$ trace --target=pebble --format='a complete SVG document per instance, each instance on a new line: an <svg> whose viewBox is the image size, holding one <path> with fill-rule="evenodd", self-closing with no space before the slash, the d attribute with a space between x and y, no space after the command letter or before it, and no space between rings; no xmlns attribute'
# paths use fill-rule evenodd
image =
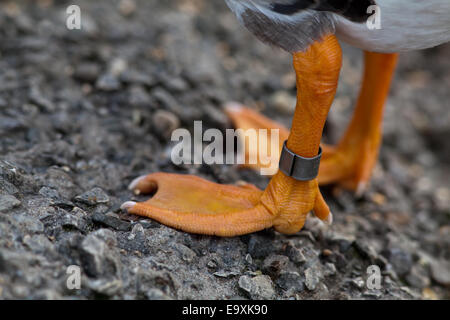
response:
<svg viewBox="0 0 450 320"><path fill-rule="evenodd" d="M306 262L306 259L304 255L301 250L297 248L293 245L292 244L288 244L285 249L285 251L287 255L291 261L297 264L301 264Z"/></svg>
<svg viewBox="0 0 450 320"><path fill-rule="evenodd" d="M273 277L277 277L280 272L284 269L285 269L289 261L289 257L282 255L271 255L265 259L263 263L262 270L264 273L269 275Z"/></svg>
<svg viewBox="0 0 450 320"><path fill-rule="evenodd" d="M429 277L428 276L426 271L422 266L418 265L414 265L411 269L409 273L405 278L405 279L410 286L417 288L422 289L429 286L431 282Z"/></svg>
<svg viewBox="0 0 450 320"><path fill-rule="evenodd" d="M308 290L313 291L318 287L316 286L320 283L321 274L318 268L314 266L314 267L307 268L304 273L305 275L305 286L306 286Z"/></svg>
<svg viewBox="0 0 450 320"><path fill-rule="evenodd" d="M180 124L180 120L176 115L171 112L163 110L157 110L152 117L153 127L158 134L163 137L167 139L171 137L172 133L175 129L179 128Z"/></svg>
<svg viewBox="0 0 450 320"><path fill-rule="evenodd" d="M260 275L252 278L252 277L245 275L240 277L238 283L239 287L243 290L249 295L251 299L256 300L269 300L274 298L275 294L274 286L272 281L269 276L265 275Z"/></svg>
<svg viewBox="0 0 450 320"><path fill-rule="evenodd" d="M105 204L109 203L109 198L107 194L100 188L96 187L82 194L75 197L75 200L79 202L83 203L87 205L94 206L98 204Z"/></svg>
<svg viewBox="0 0 450 320"><path fill-rule="evenodd" d="M130 16L135 13L137 7L135 1L133 0L121 0L119 3L118 7L119 11L122 15L126 17Z"/></svg>
<svg viewBox="0 0 450 320"><path fill-rule="evenodd" d="M337 271L335 264L331 263L325 263L324 274L324 276L332 276L336 275Z"/></svg>
<svg viewBox="0 0 450 320"><path fill-rule="evenodd" d="M113 228L114 230L127 232L126 231L131 231L131 225L129 222L121 220L120 219L110 215L101 213L94 213L91 218L94 223L100 224L107 227Z"/></svg>
<svg viewBox="0 0 450 320"><path fill-rule="evenodd" d="M449 287L450 285L450 263L447 261L433 261L431 264L431 275L433 280L442 285L445 286Z"/></svg>
<svg viewBox="0 0 450 320"><path fill-rule="evenodd" d="M20 201L15 197L11 195L0 195L0 212L4 212L5 213L21 205L21 201Z"/></svg>
<svg viewBox="0 0 450 320"><path fill-rule="evenodd" d="M120 83L119 79L115 76L111 74L103 74L97 79L96 84L96 88L103 91L114 91L120 89Z"/></svg>
<svg viewBox="0 0 450 320"><path fill-rule="evenodd" d="M413 262L411 254L401 249L397 248L391 248L383 252L386 257L391 264L396 273L401 277L406 276L412 268Z"/></svg>
<svg viewBox="0 0 450 320"><path fill-rule="evenodd" d="M186 262L191 263L197 256L195 252L186 246L182 244L178 243L176 243L175 242L174 247L181 256L182 260Z"/></svg>
<svg viewBox="0 0 450 320"><path fill-rule="evenodd" d="M118 278L121 271L121 264L118 253L116 238L114 233L107 229L101 229L89 234L81 243L80 250L80 254L83 269L89 277L99 278L106 277L112 278L110 277Z"/></svg>
<svg viewBox="0 0 450 320"><path fill-rule="evenodd" d="M276 281L277 285L284 290L287 290L292 289L298 292L302 292L304 289L304 280L297 271L282 271Z"/></svg>
<svg viewBox="0 0 450 320"><path fill-rule="evenodd" d="M75 66L75 70L73 76L80 81L92 83L96 81L99 76L100 72L100 67L98 64L92 63L80 63Z"/></svg>

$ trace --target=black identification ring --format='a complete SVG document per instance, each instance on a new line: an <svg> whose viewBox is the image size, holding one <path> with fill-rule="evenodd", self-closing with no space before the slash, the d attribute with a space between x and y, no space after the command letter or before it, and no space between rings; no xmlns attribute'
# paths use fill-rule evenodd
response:
<svg viewBox="0 0 450 320"><path fill-rule="evenodd" d="M282 172L288 176L300 181L309 181L314 179L318 176L321 157L322 155L322 150L319 146L319 151L318 155L312 158L307 158L297 155L287 148L285 140L283 147L280 158L279 164L279 168Z"/></svg>

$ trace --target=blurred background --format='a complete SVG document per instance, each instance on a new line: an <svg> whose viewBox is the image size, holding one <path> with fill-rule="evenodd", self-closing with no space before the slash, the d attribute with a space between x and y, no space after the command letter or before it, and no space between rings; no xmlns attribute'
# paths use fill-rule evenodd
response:
<svg viewBox="0 0 450 320"><path fill-rule="evenodd" d="M336 219L335 232L323 238L312 228L310 241L300 238L289 239L273 233L226 240L210 240L180 233L150 221L124 215L117 207L132 196L125 188L133 177L156 171L191 173L223 184L245 180L264 188L268 180L251 171L243 171L231 166L175 166L170 160L170 135L177 127L193 128L193 120L203 120L204 128L230 129L231 124L222 111L223 103L239 101L289 126L295 105L295 78L289 54L260 43L241 25L222 0L100 0L94 1L0 0L0 197L0 298L56 298L64 296L88 297L209 298L255 297L237 284L238 276L249 270L253 272L264 268L264 256L286 254L286 248L310 248L314 253L308 259L316 262L324 285L306 289L293 286L291 276L271 275L272 292L263 298L448 298L449 273L450 209L450 45L401 54L398 69L387 105L384 126L384 143L370 190L363 200L356 200L351 193L326 187L325 193ZM360 50L344 45L344 61L338 93L325 129L325 142L337 142L350 118L360 85L362 63ZM365 266L376 260L383 261L391 282L386 290L376 294L366 293L358 284ZM61 289L66 265L74 263L87 266L86 290L76 293ZM68 5L77 4L81 10L81 30L69 30L66 25ZM320 258L320 251L349 241L354 251L339 251L327 261ZM113 239L113 247L97 255L88 247L91 239ZM131 285L139 276L151 280L147 287L137 289ZM328 263L338 266L332 281L324 276ZM304 272L308 265L295 270L304 283L310 274ZM132 269L138 264L147 266L150 274ZM244 259L247 253L260 258L251 263ZM257 252L268 243L274 244L266 253ZM37 266L31 264L37 256L43 261ZM154 261L165 261L170 267L162 267ZM17 269L30 277L17 276ZM99 265L87 263L95 258Z"/></svg>

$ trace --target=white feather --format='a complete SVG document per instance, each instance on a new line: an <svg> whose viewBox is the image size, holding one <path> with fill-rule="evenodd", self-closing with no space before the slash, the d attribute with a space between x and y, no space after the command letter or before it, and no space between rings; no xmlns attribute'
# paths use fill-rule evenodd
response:
<svg viewBox="0 0 450 320"><path fill-rule="evenodd" d="M377 4L381 10L381 29L376 29L370 30L365 23L361 24L354 23L342 17L336 15L337 22L336 24L337 36L344 41L352 45L365 50L389 53L429 48L446 42L450 41L450 0L376 0Z"/></svg>
<svg viewBox="0 0 450 320"><path fill-rule="evenodd" d="M381 17L381 29L369 29L366 23L355 23L337 14L333 14L338 38L356 47L370 51L389 53L429 48L450 41L450 0L375 0L380 9ZM284 15L276 13L270 10L267 5L271 1L261 0L224 0L242 23L242 14L248 9L261 12L272 20L282 23L295 24L301 28L301 22L321 13L310 10L302 11L294 15Z"/></svg>

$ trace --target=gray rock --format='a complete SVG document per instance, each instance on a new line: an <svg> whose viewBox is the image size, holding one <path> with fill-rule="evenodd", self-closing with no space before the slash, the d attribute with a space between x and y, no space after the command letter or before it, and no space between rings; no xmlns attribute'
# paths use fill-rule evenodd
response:
<svg viewBox="0 0 450 320"><path fill-rule="evenodd" d="M100 188L96 187L82 194L75 197L75 200L82 203L92 206L94 206L98 204L105 204L109 203L109 198L107 194Z"/></svg>
<svg viewBox="0 0 450 320"><path fill-rule="evenodd" d="M100 71L100 67L98 64L92 63L82 63L75 66L75 70L73 76L77 79L86 82L95 82L99 75Z"/></svg>
<svg viewBox="0 0 450 320"><path fill-rule="evenodd" d="M82 231L85 229L86 223L81 217L69 213L65 213L61 220L61 224L63 227L74 228L79 230Z"/></svg>
<svg viewBox="0 0 450 320"><path fill-rule="evenodd" d="M16 207L20 206L21 205L21 201L20 201L15 197L11 195L0 195L0 212L5 212L5 213L11 210Z"/></svg>
<svg viewBox="0 0 450 320"><path fill-rule="evenodd" d="M214 276L221 278L229 278L234 277L240 274L239 272L233 271L219 271L214 273Z"/></svg>
<svg viewBox="0 0 450 320"><path fill-rule="evenodd" d="M257 276L252 278L248 276L244 275L245 276L241 276L238 282L239 287L243 290L249 295L251 299L256 300L266 300L273 299L275 295L275 291L274 288L273 283L269 276L263 275Z"/></svg>
<svg viewBox="0 0 450 320"><path fill-rule="evenodd" d="M180 120L176 115L171 112L163 110L157 110L152 117L153 127L157 134L166 139L171 138L172 132L180 126Z"/></svg>
<svg viewBox="0 0 450 320"><path fill-rule="evenodd" d="M94 279L96 280L91 280L87 281L88 287L92 290L99 294L107 296L113 296L120 293L123 287L123 284L121 280L117 279L111 279L113 280L105 279Z"/></svg>
<svg viewBox="0 0 450 320"><path fill-rule="evenodd" d="M384 254L390 263L397 274L401 277L406 276L409 272L410 271L413 264L413 262L411 254L401 249L397 248L392 248L385 251Z"/></svg>
<svg viewBox="0 0 450 320"><path fill-rule="evenodd" d="M313 266L311 267L306 269L304 273L305 275L305 286L306 286L308 290L313 291L316 289L318 284L319 284L321 277L321 273L317 266Z"/></svg>
<svg viewBox="0 0 450 320"><path fill-rule="evenodd" d="M336 275L337 271L336 266L332 263L325 263L324 267L324 271L323 272L324 276L332 276Z"/></svg>
<svg viewBox="0 0 450 320"><path fill-rule="evenodd" d="M115 234L111 231L107 229L100 229L90 234L82 241L80 250L81 250L80 254L83 266L83 268L90 277L110 277L119 278L122 266L119 258Z"/></svg>
<svg viewBox="0 0 450 320"><path fill-rule="evenodd" d="M450 263L447 261L440 260L442 261L432 261L431 266L431 275L433 280L442 285L445 286L449 287L450 285Z"/></svg>
<svg viewBox="0 0 450 320"><path fill-rule="evenodd" d="M363 278L361 277L356 277L358 278L351 279L350 282L353 286L359 289L363 289L365 286L365 282Z"/></svg>
<svg viewBox="0 0 450 320"><path fill-rule="evenodd" d="M271 255L265 259L263 263L262 270L265 273L271 276L272 277L277 277L280 272L284 269L285 269L290 259L286 256L280 255Z"/></svg>
<svg viewBox="0 0 450 320"><path fill-rule="evenodd" d="M97 80L96 84L96 88L97 88L104 91L114 91L120 89L120 83L119 79L115 76L107 73L100 76Z"/></svg>
<svg viewBox="0 0 450 320"><path fill-rule="evenodd" d="M300 292L304 290L304 280L300 275L298 272L292 271L285 271L281 272L275 283L281 288L284 290L287 290L292 289L297 292Z"/></svg>
<svg viewBox="0 0 450 320"><path fill-rule="evenodd" d="M136 279L137 293L138 297L144 297L149 298L156 291L152 291L156 289L166 295L172 296L171 293L176 291L177 286L169 272L165 271L157 271L150 269L144 269L140 268L136 275Z"/></svg>
<svg viewBox="0 0 450 320"><path fill-rule="evenodd" d="M417 288L422 289L429 286L431 281L425 268L420 265L414 265L411 269L410 271L405 278L405 279L410 286Z"/></svg>
<svg viewBox="0 0 450 320"><path fill-rule="evenodd" d="M40 221L33 217L26 214L18 214L13 216L13 219L22 230L26 233L42 233L44 230L44 225Z"/></svg>
<svg viewBox="0 0 450 320"><path fill-rule="evenodd" d="M29 97L30 102L42 108L46 111L48 112L52 112L55 110L55 106L53 102L42 94L40 90L36 87L32 87L30 90Z"/></svg>
<svg viewBox="0 0 450 320"><path fill-rule="evenodd" d="M192 250L183 244L175 243L174 245L174 249L179 253L183 261L190 263L191 262L197 257L196 253Z"/></svg>
<svg viewBox="0 0 450 320"><path fill-rule="evenodd" d="M352 235L342 234L337 232L333 232L331 236L330 235L329 240L331 243L335 243L339 246L339 250L342 252L346 252L352 245L355 241L355 237Z"/></svg>
<svg viewBox="0 0 450 320"><path fill-rule="evenodd" d="M353 243L354 246L358 253L360 253L362 257L368 259L371 263L375 263L378 257L378 254L373 246L371 246L368 242L364 240L359 239Z"/></svg>
<svg viewBox="0 0 450 320"><path fill-rule="evenodd" d="M253 258L259 259L264 258L270 255L271 252L274 251L273 247L266 244L272 240L268 237L265 237L258 234L252 234L248 243L248 253L250 253Z"/></svg>
<svg viewBox="0 0 450 320"><path fill-rule="evenodd" d="M114 230L121 231L130 231L131 227L131 225L129 222L121 220L119 218L109 215L101 213L94 213L91 218L93 222L104 226L113 228Z"/></svg>
<svg viewBox="0 0 450 320"><path fill-rule="evenodd" d="M169 296L165 294L165 293L160 290L156 288L151 288L153 289L149 289L145 294L145 297L149 300L174 300Z"/></svg>
<svg viewBox="0 0 450 320"><path fill-rule="evenodd" d="M301 264L306 262L306 258L300 249L296 248L293 244L290 243L287 245L285 250L287 255L291 261L297 264Z"/></svg>

